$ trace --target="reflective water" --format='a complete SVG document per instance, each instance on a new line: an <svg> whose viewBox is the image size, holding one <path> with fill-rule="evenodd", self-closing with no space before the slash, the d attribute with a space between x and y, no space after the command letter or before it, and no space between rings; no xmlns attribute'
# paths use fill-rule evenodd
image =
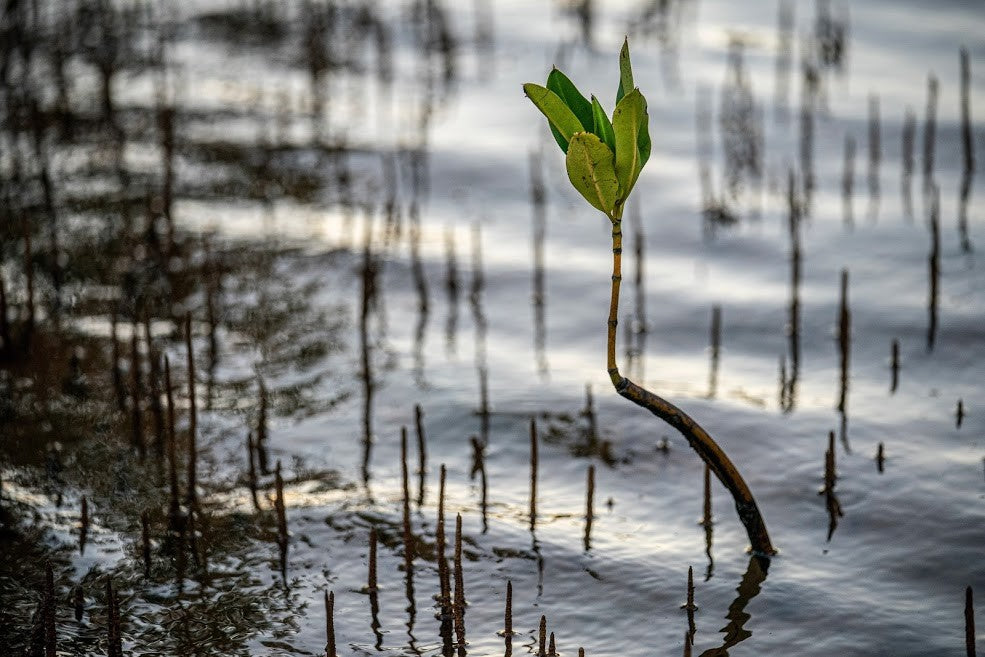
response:
<svg viewBox="0 0 985 657"><path fill-rule="evenodd" d="M440 465L446 465L446 558L452 559L456 514L462 516L466 651L500 655L507 581L513 585L513 652L537 652L541 614L563 654L683 654L687 634L697 655L961 654L966 586L985 592L985 421L979 407L985 363L985 282L979 262L985 93L984 15L977 3L731 3L708 0L528 3L499 0L143 4L112 9L105 2L13 4L4 16L2 273L6 303L0 406L3 495L0 637L13 654L44 652L44 560L52 561L58 650L80 656L108 652L107 579L119 591L122 649L133 654L324 654L326 637L323 591L335 591L335 636L341 654L442 654L436 524ZM638 83L648 97L654 150L628 211L619 351L624 372L685 408L719 441L749 481L780 553L768 562L745 554L747 539L723 487L710 482L712 523L702 524L704 465L673 430L613 394L603 367L609 269L608 226L569 187L560 154L519 84L543 79L554 63L611 110L618 46L629 33ZM186 313L190 313L196 369L196 496L188 496ZM168 354L174 389L178 499L170 503L163 354ZM408 501L414 560L405 568L400 427L408 427ZM280 461L287 530L286 579L281 572L274 468ZM968 51L971 152L966 150L961 98L961 47ZM536 515L530 519L530 418L539 434ZM367 594L370 528L378 531L378 592ZM695 574L693 628L684 609L688 566ZM141 512L147 512L151 569L143 566ZM595 465L594 507L586 524L586 477ZM414 405L420 405L426 455L419 454ZM75 587L82 592L82 621L74 619ZM90 519L79 548L83 496Z"/></svg>

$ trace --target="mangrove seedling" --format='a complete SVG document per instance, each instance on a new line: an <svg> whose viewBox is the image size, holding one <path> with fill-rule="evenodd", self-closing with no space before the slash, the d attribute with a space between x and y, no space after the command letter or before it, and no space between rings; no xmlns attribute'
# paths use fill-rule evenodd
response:
<svg viewBox="0 0 985 657"><path fill-rule="evenodd" d="M525 94L546 117L552 134L566 157L566 168L571 183L590 205L603 213L611 221L613 265L607 331L607 371L618 394L653 413L679 431L733 496L739 517L746 529L754 552L765 556L775 553L764 522L749 488L732 462L707 432L685 412L673 404L621 375L616 362L616 342L619 293L621 281L622 218L626 203L650 154L651 148L646 100L634 83L627 39L623 45L619 58L619 81L614 112L610 120L595 96L589 101L561 71L554 67L544 87L530 82L522 86Z"/></svg>

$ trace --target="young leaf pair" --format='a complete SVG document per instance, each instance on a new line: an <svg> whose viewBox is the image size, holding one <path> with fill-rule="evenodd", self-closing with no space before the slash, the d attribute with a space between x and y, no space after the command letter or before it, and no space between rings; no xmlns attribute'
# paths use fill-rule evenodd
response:
<svg viewBox="0 0 985 657"><path fill-rule="evenodd" d="M623 206L650 154L651 147L646 100L634 85L627 40L623 45L620 55L620 79L616 99L616 105L611 121L594 95L590 102L561 71L553 68L544 87L531 83L524 84L525 93L548 120L549 126L558 144L566 154L566 166L571 183L592 206L603 212L614 222L621 218Z"/></svg>

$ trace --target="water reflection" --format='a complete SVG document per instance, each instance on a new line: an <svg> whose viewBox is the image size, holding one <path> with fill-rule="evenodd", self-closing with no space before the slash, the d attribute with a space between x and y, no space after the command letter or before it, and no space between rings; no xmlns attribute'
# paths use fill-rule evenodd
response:
<svg viewBox="0 0 985 657"><path fill-rule="evenodd" d="M476 60L483 79L489 79L493 74L493 68L496 61L495 54L495 27L492 0L473 0L474 39Z"/></svg>
<svg viewBox="0 0 985 657"><path fill-rule="evenodd" d="M798 194L798 187L795 181L795 175L792 170L788 175L787 201L788 221L788 232L790 244L790 287L786 330L790 368L789 375L786 370L787 357L784 357L781 369L780 406L785 413L793 412L797 402L797 389L800 376L801 346L801 309L800 294L801 272L801 220L802 206Z"/></svg>
<svg viewBox="0 0 985 657"><path fill-rule="evenodd" d="M425 374L425 342L426 330L429 314L429 299L427 282L420 254L421 224L419 207L416 200L411 204L409 213L410 221L410 235L411 273L417 297L417 309L418 315L414 333L414 367L413 371L416 383L420 387L426 387Z"/></svg>
<svg viewBox="0 0 985 657"><path fill-rule="evenodd" d="M596 21L596 15L595 0L558 0L558 4L563 14L572 18L576 23L579 30L580 42L586 47L590 49L593 47L593 40Z"/></svg>
<svg viewBox="0 0 985 657"><path fill-rule="evenodd" d="M640 5L634 12L628 22L628 32L635 43L650 38L655 39L660 48L661 60L661 72L665 87L670 91L679 92L682 86L680 66L680 50L685 34L685 18L692 18L697 9L697 3L692 0L641 0Z"/></svg>
<svg viewBox="0 0 985 657"><path fill-rule="evenodd" d="M368 489L370 474L370 462L373 439L372 421L373 417L373 402L375 387L372 365L372 347L369 334L369 322L378 292L378 272L376 260L371 247L372 223L367 221L365 232L361 267L360 271L361 289L359 310L360 374L363 395L362 416L363 437L362 480Z"/></svg>
<svg viewBox="0 0 985 657"><path fill-rule="evenodd" d="M424 503L426 495L427 459L427 455L425 431L423 420L423 410L419 404L414 408L415 416L415 427L417 440L419 463L417 472L418 476L418 494L416 500L418 508L422 507Z"/></svg>
<svg viewBox="0 0 985 657"><path fill-rule="evenodd" d="M729 606L726 618L729 622L725 627L720 630L725 636L721 646L706 650L699 657L727 657L729 649L752 636L752 632L744 628L752 616L745 610L749 603L760 593L762 586L766 579L770 561L765 558L757 556L751 556L747 568L736 590L738 595Z"/></svg>
<svg viewBox="0 0 985 657"><path fill-rule="evenodd" d="M881 128L879 108L879 97L873 93L869 99L868 143L869 159L868 181L869 193L869 203L868 216L870 220L874 221L878 215L880 192L880 174L879 170L881 158Z"/></svg>
<svg viewBox="0 0 985 657"><path fill-rule="evenodd" d="M963 46L960 50L960 90L961 126L963 157L963 167L959 193L958 214L958 230L962 250L967 253L972 251L972 246L969 234L967 213L971 189L975 168L970 106L970 62L967 49Z"/></svg>
<svg viewBox="0 0 985 657"><path fill-rule="evenodd" d="M828 434L828 445L825 453L824 474L824 484L819 494L824 496L826 509L828 514L828 525L826 541L830 542L834 532L837 528L839 519L844 515L840 502L835 491L837 478L836 465L835 437L833 431Z"/></svg>
<svg viewBox="0 0 985 657"><path fill-rule="evenodd" d="M846 135L845 140L842 185L843 213L845 227L852 227L854 223L853 197L854 193L855 163L856 144L853 135Z"/></svg>
<svg viewBox="0 0 985 657"><path fill-rule="evenodd" d="M375 639L374 648L378 651L383 650L383 636L382 625L379 617L380 609L378 591L375 589L369 592L368 596L370 604L370 608L371 620L370 627Z"/></svg>
<svg viewBox="0 0 985 657"><path fill-rule="evenodd" d="M823 68L839 73L844 72L847 58L848 44L848 11L844 4L840 6L840 16L836 17L831 14L830 0L817 0L813 35L817 52L817 59Z"/></svg>
<svg viewBox="0 0 985 657"><path fill-rule="evenodd" d="M717 305L712 308L709 338L709 379L707 397L712 400L717 395L721 337L721 307Z"/></svg>
<svg viewBox="0 0 985 657"><path fill-rule="evenodd" d="M764 132L761 107L756 101L750 78L746 73L744 59L745 44L734 36L729 44L726 76L721 88L719 123L723 155L723 175L725 192L733 202L739 202L747 188L758 197L763 178L763 162Z"/></svg>
<svg viewBox="0 0 985 657"><path fill-rule="evenodd" d="M470 441L472 448L472 465L470 473L470 478L474 480L476 475L479 475L480 498L479 505L482 521L482 533L488 532L488 484L485 460L486 442L481 440L476 436L471 436Z"/></svg>
<svg viewBox="0 0 985 657"><path fill-rule="evenodd" d="M912 178L915 166L916 113L908 106L905 110L901 135L901 195L905 215L908 219L912 219L913 215L912 184Z"/></svg>
<svg viewBox="0 0 985 657"><path fill-rule="evenodd" d="M713 575L714 569L714 560L712 554L714 522L712 511L711 477L710 469L706 463L704 470L703 481L703 503L702 516L699 524L703 527L705 543L705 553L708 559L705 575L705 581L709 581Z"/></svg>
<svg viewBox="0 0 985 657"><path fill-rule="evenodd" d="M359 206L349 153L328 138L348 132L332 126L342 94L331 94L332 77L392 79L393 23L368 2L357 10L332 3L298 2L299 22L281 5L267 3L187 14L146 4L123 7L89 0L71 5L47 2L11 5L4 11L0 95L3 104L0 245L0 334L3 362L3 467L47 462L38 473L27 473L58 502L74 486L83 490L79 548L105 541L107 533L138 546L142 562L132 569L128 559L101 561L88 578L70 585L75 598L99 597L106 571L146 624L123 622L124 642L148 652L214 654L241 653L256 634L295 632L299 600L264 581L267 542L274 542L273 514L248 515L218 498L212 474L213 413L221 414L229 435L246 436L249 494L257 511L271 447L277 440L275 417L299 418L331 408L348 394L342 386L325 389L344 314L311 302L323 285L315 275L334 269L331 256L308 256L277 245L285 242L274 233L280 199L308 202L317 194L338 198L344 214ZM296 37L311 87L311 148L329 176L294 166L299 98L285 83L246 92L232 110L190 105L177 92L189 82L175 62L193 32L199 38L275 51ZM196 201L232 198L256 207L272 237L266 246L192 232ZM374 377L368 316L381 311L369 238L363 265L362 351L368 463ZM95 635L86 631L60 647L80 655L96 651ZM368 37L375 43L376 69L364 65L356 44ZM187 365L172 367L182 338L187 339ZM4 535L4 554L30 554L34 548L8 543ZM234 128L218 135L211 124L251 126L242 134ZM23 383L7 395L8 366ZM186 579L191 563L200 587L189 593ZM57 537L35 535L36 546L55 546ZM150 101L130 93L146 82ZM27 433L39 434L31 450L25 450ZM211 412L199 427L198 405ZM449 52L447 27L438 49Z"/></svg>
<svg viewBox="0 0 985 657"><path fill-rule="evenodd" d="M968 222L968 208L970 200L971 191L974 174L973 170L965 168L962 174L959 190L958 213L958 230L960 243L962 250L966 253L973 251Z"/></svg>
<svg viewBox="0 0 985 657"><path fill-rule="evenodd" d="M530 189L533 223L532 233L533 259L532 301L534 317L534 350L538 373L542 380L547 380L549 373L546 345L546 303L544 253L544 247L546 235L546 194L543 179L541 156L540 152L532 152L529 157L530 179Z"/></svg>
<svg viewBox="0 0 985 657"><path fill-rule="evenodd" d="M849 274L847 269L843 269L840 278L840 297L837 324L837 341L839 357L839 389L837 405L837 411L844 416L847 411L851 346L851 314L848 297L849 287Z"/></svg>
<svg viewBox="0 0 985 657"><path fill-rule="evenodd" d="M790 79L792 64L792 52L794 29L794 9L796 5L790 0L781 0L778 4L777 30L773 101L774 109L774 117L779 120L786 120L788 112Z"/></svg>
<svg viewBox="0 0 985 657"><path fill-rule="evenodd" d="M452 228L446 228L444 233L445 255L445 287L447 298L448 313L445 326L445 335L446 351L450 356L456 353L456 340L458 331L459 301L459 290L460 286L456 250L455 233Z"/></svg>
<svg viewBox="0 0 985 657"><path fill-rule="evenodd" d="M486 337L488 329L488 324L482 306L482 295L485 284L483 270L481 228L477 223L472 226L471 240L472 262L472 278L469 299L472 312L475 335L475 364L479 389L479 405L477 411L481 424L481 437L484 445L488 442L490 415L490 407L488 387L488 366L486 348Z"/></svg>
<svg viewBox="0 0 985 657"><path fill-rule="evenodd" d="M820 91L820 74L817 63L813 58L812 54L801 52L801 89L799 127L799 166L802 179L802 190L800 195L803 199L804 212L809 215L812 204L815 185L814 152L815 126L815 112Z"/></svg>
<svg viewBox="0 0 985 657"><path fill-rule="evenodd" d="M646 258L646 242L643 230L643 222L638 202L630 205L629 221L632 231L634 262L633 293L634 299L634 313L632 321L627 323L631 339L626 339L627 349L627 375L641 381L645 380L646 344L649 329L646 304L645 270Z"/></svg>
<svg viewBox="0 0 985 657"><path fill-rule="evenodd" d="M928 317L926 339L927 351L933 351L936 342L938 323L938 315L940 276L940 223L939 190L935 184L930 191L930 210L928 224L930 232L930 251L928 257Z"/></svg>
<svg viewBox="0 0 985 657"><path fill-rule="evenodd" d="M923 158L922 162L923 184L923 189L925 197L932 187L934 171L936 144L938 94L938 79L932 72L928 77L927 88L927 96L923 137Z"/></svg>
<svg viewBox="0 0 985 657"><path fill-rule="evenodd" d="M712 237L720 227L730 226L738 222L738 217L731 208L727 195L720 193L716 193L712 170L712 160L714 149L713 140L711 90L704 86L698 88L696 96L695 124L697 145L696 154L698 162L699 181L701 192L701 214L703 222L703 233L706 238Z"/></svg>
<svg viewBox="0 0 985 657"><path fill-rule="evenodd" d="M891 374L890 393L894 395L897 390L899 383L900 357L900 348L898 339L893 339L891 346L890 366Z"/></svg>
<svg viewBox="0 0 985 657"><path fill-rule="evenodd" d="M5 144L0 185L0 413L3 475L25 478L79 520L79 491L96 478L103 490L83 497L80 507L92 509L92 530L78 529L87 560L99 560L102 572L56 579L60 598L83 595L90 626L66 641L63 651L89 654L104 646L102 581L110 575L121 592L124 641L136 651L238 653L314 649L280 640L297 632L304 601L318 572L304 568L300 595L271 584L275 515L261 499L277 455L294 450L294 421L317 415L330 425L332 465L347 463L346 444L383 501L392 495L393 478L370 458L375 432L390 431L390 392L406 393L387 375L383 266L410 244L412 354L419 386L440 372L425 338L436 287L429 289L427 239L448 206L428 198L431 129L440 126L458 71L483 78L482 66L492 66L492 0L476 0L473 13L452 3L422 0L395 11L381 2L262 2L159 23L170 9L143 3L135 12L87 0L66 8L55 2L11 3L17 25L1 47ZM501 507L487 504L486 466L496 478L502 454L490 448L488 367L499 362L497 303L503 251L490 249L487 279L480 264L472 265L476 364L482 432L471 442L484 531ZM216 110L188 72L203 40L249 51L279 78ZM801 344L801 324L815 325L809 284L802 292L800 193L790 195L789 286L781 405L792 410L812 344ZM32 534L28 510L3 491L3 552L17 560L5 567L3 581L32 579L27 574L64 536ZM538 373L548 373L545 202L532 161L534 348ZM632 425L603 425L601 436L589 391L583 415L570 422L551 419L563 439L576 437L572 453L593 454L613 463L607 439L615 435L622 454L632 455ZM634 309L627 324L627 371L642 379L647 329L644 267L646 258L639 205L629 209L636 249ZM649 23L640 27L661 42L668 86L679 80L676 63L682 16L697 3L646 1L632 5ZM757 183L747 176L740 178L744 192L731 192L728 164L716 193L704 158L702 212L708 227L735 222L741 196ZM810 47L821 79L827 67L840 67L847 47L843 28L821 2ZM457 260L455 226L446 222L447 345L454 354L463 279ZM780 2L776 98L788 103L795 9L792 2ZM434 651L426 632L416 632L415 584L419 588L431 570L413 561L404 570L409 650ZM326 238L354 250L312 254L317 242L292 243L287 235L296 216L313 206ZM238 229L241 210L246 222L264 220L268 238L264 245L215 235L202 240L201 223ZM612 30L611 14L597 3L569 3L582 15L584 42L599 41ZM400 594L383 593L370 604L378 648L385 626L402 624ZM138 540L135 518L146 507L152 554L149 583L131 562ZM552 524L541 510L539 535L531 535L539 586L543 591L546 553L559 558L553 543L538 542L564 523ZM709 339L708 396L720 394L720 315L715 310ZM967 166L959 189L959 230L966 250L973 167ZM589 491L582 538L597 560L602 542ZM722 87L752 101L755 65L744 66ZM461 60L463 19L474 17L477 73ZM447 425L456 417L438 400L428 408L439 453ZM198 467L188 469L193 400L202 406ZM337 548L300 529L290 547L319 555ZM417 507L424 506L426 464L421 409L415 409L420 457ZM724 647L746 635L741 598L731 608ZM704 524L707 577L712 575L714 542L706 474ZM375 118L398 152L364 137L362 122ZM181 321L187 312L196 320L188 367L181 347ZM4 632L27 633L31 619L17 611L5 612ZM128 559L101 559L107 535L119 536ZM37 602L23 588L4 600L10 609L29 609ZM855 145L845 144L846 179L854 193ZM812 101L803 152L811 152L818 102ZM33 6L52 23L31 39ZM330 479L298 475L293 483L334 488ZM454 474L467 467L468 447L450 456ZM809 236L821 271L823 229ZM351 351L331 361L352 322ZM133 102L145 82L156 89L151 103ZM198 395L184 393L190 370L197 364ZM339 421L324 414L354 392ZM245 79L220 83L223 93L238 95ZM856 376L873 360L861 342ZM735 233L744 245L774 237ZM937 324L937 302L928 301L928 323ZM369 635L364 607L353 624ZM71 72L91 70L92 87ZM382 207L379 230L373 228L373 207ZM346 501L363 509L368 501L354 494ZM542 495L549 495L552 474L544 473ZM699 124L714 128L711 108ZM412 86L413 96L397 95L401 85Z"/></svg>

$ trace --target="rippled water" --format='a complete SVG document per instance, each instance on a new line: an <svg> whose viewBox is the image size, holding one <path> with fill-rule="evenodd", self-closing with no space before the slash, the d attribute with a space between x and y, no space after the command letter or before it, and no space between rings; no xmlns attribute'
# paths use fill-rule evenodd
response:
<svg viewBox="0 0 985 657"><path fill-rule="evenodd" d="M435 544L439 466L447 466L446 531L462 516L468 654L501 654L506 581L513 583L514 652L537 652L537 623L544 614L563 654L681 655L689 628L684 603L688 568L695 569L694 655L959 655L965 638L965 588L985 593L985 418L981 412L985 293L980 261L982 176L964 166L959 48L969 49L973 163L984 162L985 13L973 2L731 3L714 1L544 3L480 0L473 2L203 3L154 8L114 27L130 48L113 82L117 132L100 125L99 77L84 39L69 71L76 135L58 141L54 115L46 128L63 262L52 266L37 184L16 192L17 153L35 159L28 130L5 115L4 189L10 208L37 225L39 326L32 355L3 363L3 558L0 636L16 655L28 650L47 557L55 566L59 648L69 655L106 652L105 580L111 575L121 593L124 649L135 654L324 654L323 590L335 592L335 629L341 654L443 654L434 596L439 590ZM619 353L623 371L686 409L722 444L755 493L780 554L766 561L746 554L747 537L722 486L711 483L714 524L702 526L704 465L672 429L613 393L603 366L609 271L608 226L569 187L560 154L519 85L542 80L554 63L611 109L618 47L629 33L637 82L648 98L654 149L627 214ZM192 313L198 371L200 564L167 534L168 491L161 461L135 462L127 412L114 411L109 318L116 312L125 376L135 293L150 309L155 347L171 356L182 435L188 419L181 316ZM279 567L272 473L260 475L260 513L254 511L248 487L246 436L265 416L270 464L282 462L288 538L285 586ZM20 231L10 221L1 246L4 282L18 313L27 307ZM400 430L409 427L411 522L417 548L411 578L403 566ZM126 224L149 214L174 217L178 248L173 260L154 260L162 247ZM173 200L165 202L160 106L174 106ZM838 337L841 271L848 271L848 366L843 389ZM536 522L529 507L531 417L540 435ZM379 594L365 595L370 527L379 532ZM836 497L820 495L830 432L835 432ZM149 577L141 564L140 512L149 511L153 557ZM3 100L12 109L25 79L13 54ZM595 515L586 533L586 472L596 467ZM414 407L421 405L426 467L419 473ZM914 116L912 179L905 179L907 112ZM85 550L78 547L82 495L92 509ZM42 106L56 106L56 84L39 72ZM928 128L928 80L937 79L936 125ZM27 19L43 54L59 41ZM69 601L78 583L87 609L78 623ZM315 40L330 44L312 85ZM484 447L484 472L474 471L472 436ZM892 389L892 341L899 340L898 386ZM712 348L713 308L720 308L720 346ZM142 420L150 438L154 416L148 403ZM60 13L44 3L42 24Z"/></svg>

